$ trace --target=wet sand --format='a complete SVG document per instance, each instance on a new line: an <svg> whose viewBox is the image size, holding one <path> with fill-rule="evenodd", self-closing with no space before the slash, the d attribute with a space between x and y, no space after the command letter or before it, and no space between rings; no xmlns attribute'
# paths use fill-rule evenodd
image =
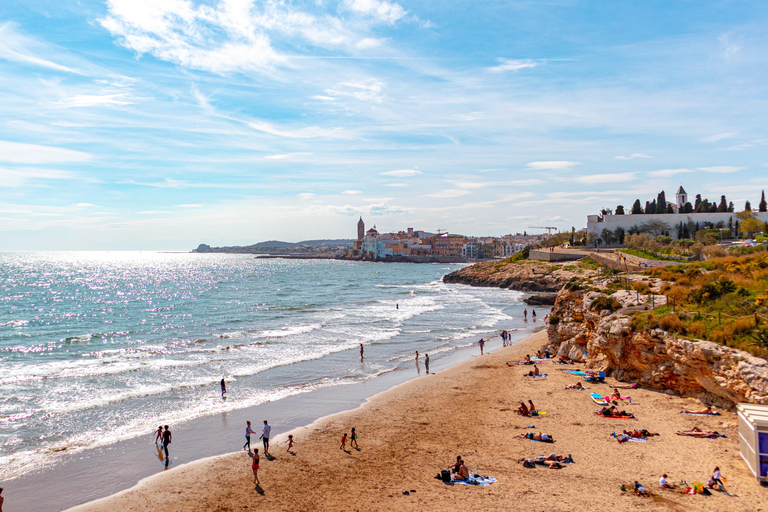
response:
<svg viewBox="0 0 768 512"><path fill-rule="evenodd" d="M141 511L160 510L167 512L248 510L258 508L272 511L401 510L444 510L448 509L509 510L766 510L767 489L760 487L739 456L736 415L729 413L713 417L680 416L679 409L700 407L699 402L648 390L627 390L634 402L626 407L639 421L610 420L595 416L589 392L610 393L610 384L588 385L589 391L564 390L581 378L561 372L566 367L549 363L539 366L548 378L524 377L530 366L507 367L503 361L518 360L547 342L543 331L519 343L428 376L422 376L377 395L357 409L333 415L292 431L297 442L294 455L286 453L285 433L272 439L273 460L261 459L260 487L254 487L248 454L239 452L186 464L147 479L135 487L108 498L73 508L71 512ZM667 473L670 481L705 481L719 465L733 497L715 492L712 497L692 496L658 487L660 474ZM433 477L457 457L461 454L469 468L496 477L498 482L489 487L446 485ZM561 470L523 468L518 459L553 452L572 455L576 463ZM617 443L609 434L621 429L642 428L662 434L643 443ZM695 426L727 433L729 437L712 440L676 436L674 432ZM531 423L557 440L549 445L517 437ZM531 419L514 414L519 402L530 399L547 415ZM356 426L361 449L339 450L341 434ZM632 484L637 479L653 494L644 499L619 490L619 484Z"/></svg>

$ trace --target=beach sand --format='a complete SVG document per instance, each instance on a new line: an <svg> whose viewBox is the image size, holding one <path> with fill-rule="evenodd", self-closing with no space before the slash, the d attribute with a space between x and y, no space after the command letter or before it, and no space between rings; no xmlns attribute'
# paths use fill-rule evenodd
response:
<svg viewBox="0 0 768 512"><path fill-rule="evenodd" d="M736 414L728 413L713 417L680 416L679 409L702 407L697 401L648 390L624 390L634 401L626 406L640 421L611 420L597 417L589 393L611 394L610 384L588 385L589 391L565 390L565 386L581 379L560 370L574 368L547 363L539 366L548 378L524 378L531 366L506 367L504 361L518 360L546 343L546 332L540 332L518 343L435 374L414 379L373 397L357 409L326 417L307 427L294 430L295 455L286 454L285 433L273 436L271 450L275 460L261 459L260 489L254 489L249 456L243 451L183 465L140 482L136 487L104 499L73 508L69 512L186 511L214 512L258 510L297 511L465 510L716 510L751 511L768 510L768 489L761 488L739 456ZM460 454L469 468L499 479L490 487L446 485L433 477L454 461ZM719 465L731 496L716 492L708 497L659 488L658 480L666 472L670 481L705 482ZM517 460L555 452L560 455L572 454L576 463L560 470L524 468ZM644 443L616 443L610 433L635 427L661 433ZM674 432L695 426L727 433L728 437L712 440L676 436ZM346 453L339 449L341 435L356 426L361 449ZM526 419L514 413L520 402L530 399L547 415ZM552 445L515 437L530 430L548 432L557 441ZM631 485L636 479L653 493L648 499L619 490L619 484Z"/></svg>

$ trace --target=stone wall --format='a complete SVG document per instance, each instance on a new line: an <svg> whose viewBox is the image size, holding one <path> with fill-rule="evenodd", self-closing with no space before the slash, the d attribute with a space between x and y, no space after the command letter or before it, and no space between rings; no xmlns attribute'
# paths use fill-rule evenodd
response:
<svg viewBox="0 0 768 512"><path fill-rule="evenodd" d="M727 227L730 219L734 225L737 220L736 213L730 212L720 213L665 214L609 215L602 216L602 221L598 222L599 216L595 215L588 215L587 232L599 238L605 228L613 232L620 227L627 231L631 228L650 221L661 221L669 226L669 235L673 238L677 238L677 227L680 222L687 223L688 221L697 222L703 227L703 223L711 223L715 225L720 221ZM768 212L753 212L761 223L768 222Z"/></svg>

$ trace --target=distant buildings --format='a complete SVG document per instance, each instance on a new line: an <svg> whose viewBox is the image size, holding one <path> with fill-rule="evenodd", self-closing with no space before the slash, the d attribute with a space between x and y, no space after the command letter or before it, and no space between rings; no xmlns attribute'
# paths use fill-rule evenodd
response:
<svg viewBox="0 0 768 512"><path fill-rule="evenodd" d="M440 261L444 262L500 258L511 256L528 245L539 243L544 239L545 235L529 235L525 234L509 235L500 238L494 237L479 238L439 232L435 234L409 228L405 231L386 233L380 233L375 226L366 231L361 217L357 225L357 238L352 248L347 253L347 258L354 258L376 260L388 260L399 259L405 261Z"/></svg>

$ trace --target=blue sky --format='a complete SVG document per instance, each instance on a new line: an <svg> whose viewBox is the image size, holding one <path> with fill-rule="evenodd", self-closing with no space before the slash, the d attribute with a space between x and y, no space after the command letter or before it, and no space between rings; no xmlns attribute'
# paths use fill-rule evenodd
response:
<svg viewBox="0 0 768 512"><path fill-rule="evenodd" d="M538 226L583 227L589 212L654 197L663 188L670 198L679 185L716 201L722 193L741 207L747 198L755 203L768 182L768 5L763 1L509 1L395 2L380 0L318 0L286 2L251 0L13 0L0 3L0 250L83 249L116 250L188 250L203 242L213 245L245 244L268 239L353 238L358 216L384 230L412 228L497 236Z"/></svg>

